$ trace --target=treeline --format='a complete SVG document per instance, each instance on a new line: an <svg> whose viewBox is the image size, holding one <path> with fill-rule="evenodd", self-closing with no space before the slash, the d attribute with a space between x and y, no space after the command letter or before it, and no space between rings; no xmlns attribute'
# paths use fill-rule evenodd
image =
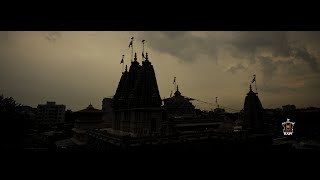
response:
<svg viewBox="0 0 320 180"><path fill-rule="evenodd" d="M23 144L24 127L28 124L24 115L22 111L22 105L18 103L11 97L4 97L2 94L0 97L0 117L1 121L0 130L0 146L1 150L12 149L17 149L22 148Z"/></svg>

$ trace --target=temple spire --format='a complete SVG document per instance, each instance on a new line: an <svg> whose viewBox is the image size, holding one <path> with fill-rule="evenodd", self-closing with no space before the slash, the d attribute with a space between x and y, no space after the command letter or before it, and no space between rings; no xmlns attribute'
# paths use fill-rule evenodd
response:
<svg viewBox="0 0 320 180"><path fill-rule="evenodd" d="M176 77L174 77L174 82L173 80L174 89L177 89L177 87L175 87L177 85L176 82Z"/></svg>
<svg viewBox="0 0 320 180"><path fill-rule="evenodd" d="M182 94L180 93L178 85L177 85L176 89L175 96L178 96Z"/></svg>
<svg viewBox="0 0 320 180"><path fill-rule="evenodd" d="M137 55L135 51L134 61L137 61Z"/></svg>
<svg viewBox="0 0 320 180"><path fill-rule="evenodd" d="M143 48L142 54L143 60L145 58L144 51L144 44L145 40L142 40Z"/></svg>
<svg viewBox="0 0 320 180"><path fill-rule="evenodd" d="M122 64L122 71L123 73L124 63L124 56L126 55L122 55L122 58L120 64Z"/></svg>

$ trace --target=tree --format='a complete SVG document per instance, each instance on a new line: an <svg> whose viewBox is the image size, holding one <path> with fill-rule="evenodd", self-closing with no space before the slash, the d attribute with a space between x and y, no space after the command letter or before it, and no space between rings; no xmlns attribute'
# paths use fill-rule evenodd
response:
<svg viewBox="0 0 320 180"><path fill-rule="evenodd" d="M0 120L1 118L0 124L1 122L0 129L0 135L1 145L5 148L11 148L9 149L22 147L23 133L23 126L24 120L21 111L21 104L16 103L16 102L12 97L6 98L2 95L0 97Z"/></svg>

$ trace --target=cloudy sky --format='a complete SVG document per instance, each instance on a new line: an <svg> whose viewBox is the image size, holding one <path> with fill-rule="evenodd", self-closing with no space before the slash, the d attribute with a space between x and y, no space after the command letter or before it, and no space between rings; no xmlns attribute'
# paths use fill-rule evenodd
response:
<svg viewBox="0 0 320 180"><path fill-rule="evenodd" d="M258 93L264 108L273 108L280 107L285 104L294 104L298 107L320 106L320 59L320 32L232 32L205 32L201 31L189 32L182 31L164 32L149 31L145 32L83 32L79 31L75 32L31 32L3 32L0 35L0 93L6 97L11 96L21 103L35 107L48 101L55 101L59 104L65 104L67 108L75 111L85 108L90 102L97 108L101 108L101 102L104 97L113 96L117 87L121 75L122 67L120 63L123 53L125 57L125 64L130 65L131 51L128 46L130 42L130 37L134 37L134 49L137 53L141 63L142 40L145 39L145 48L155 69L157 79L161 97L169 97L173 88L173 77L175 77L180 90L183 95L207 102L214 103L217 96L219 105L235 109L241 109L252 78L256 74ZM196 107L207 110L216 106L194 101Z"/></svg>

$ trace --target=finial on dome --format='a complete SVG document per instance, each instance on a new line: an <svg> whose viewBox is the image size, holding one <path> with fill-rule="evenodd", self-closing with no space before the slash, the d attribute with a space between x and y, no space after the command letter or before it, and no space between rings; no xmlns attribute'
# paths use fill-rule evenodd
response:
<svg viewBox="0 0 320 180"><path fill-rule="evenodd" d="M137 55L135 51L135 54L134 61L137 61Z"/></svg>
<svg viewBox="0 0 320 180"><path fill-rule="evenodd" d="M182 94L180 92L178 86L177 84L176 93L175 91L175 96L178 96Z"/></svg>

